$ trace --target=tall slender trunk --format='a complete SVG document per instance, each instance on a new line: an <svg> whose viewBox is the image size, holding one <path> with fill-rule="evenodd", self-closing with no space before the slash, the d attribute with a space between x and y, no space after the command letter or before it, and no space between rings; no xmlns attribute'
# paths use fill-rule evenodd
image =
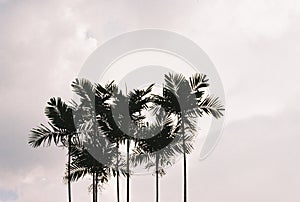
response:
<svg viewBox="0 0 300 202"><path fill-rule="evenodd" d="M97 202L98 190L98 172L96 172L95 177L95 202Z"/></svg>
<svg viewBox="0 0 300 202"><path fill-rule="evenodd" d="M184 200L182 201L187 202L187 170L186 155L186 150L185 139L184 124L183 117L182 119L182 128L183 144L183 156L184 154L183 161L183 165L184 169L183 173L184 177L184 185L183 183L184 189Z"/></svg>
<svg viewBox="0 0 300 202"><path fill-rule="evenodd" d="M70 176L72 175L70 175L71 169L71 164L70 166L71 160L71 137L69 134L68 139L68 198L69 202L71 202L71 180Z"/></svg>
<svg viewBox="0 0 300 202"><path fill-rule="evenodd" d="M93 173L92 176L92 194L93 200L91 201L95 202L95 173Z"/></svg>
<svg viewBox="0 0 300 202"><path fill-rule="evenodd" d="M131 140L127 139L127 174L126 172L127 176L127 202L129 202L130 198L130 183L129 179L130 181L130 176L129 163L129 159L130 145L130 141Z"/></svg>
<svg viewBox="0 0 300 202"><path fill-rule="evenodd" d="M160 201L159 200L159 172L158 168L159 164L159 155L157 152L156 157L156 202Z"/></svg>
<svg viewBox="0 0 300 202"><path fill-rule="evenodd" d="M187 169L186 158L186 154L184 151L184 160L183 158L184 162L184 202L187 202Z"/></svg>
<svg viewBox="0 0 300 202"><path fill-rule="evenodd" d="M116 168L117 172L116 170L117 185L117 202L120 202L120 196L119 181L119 152L118 154L119 148L119 144L117 141L117 163Z"/></svg>

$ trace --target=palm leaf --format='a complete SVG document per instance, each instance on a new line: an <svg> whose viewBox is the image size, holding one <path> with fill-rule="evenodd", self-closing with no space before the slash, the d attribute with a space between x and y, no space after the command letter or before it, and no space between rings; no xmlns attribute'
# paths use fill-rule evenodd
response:
<svg viewBox="0 0 300 202"><path fill-rule="evenodd" d="M63 130L56 129L53 125L51 129L48 127L42 124L39 127L35 128L32 129L31 132L29 136L29 145L30 145L35 148L41 146L50 146L53 140L55 144L58 145L59 142L62 142L62 140L66 134L67 133Z"/></svg>
<svg viewBox="0 0 300 202"><path fill-rule="evenodd" d="M76 166L73 164L71 164L70 175L70 177L69 175L71 181L73 182L77 181L82 178L84 178L88 173L89 175L89 170L85 167L80 167ZM68 180L68 176L67 171L66 173L63 179L64 179L65 182L69 181Z"/></svg>
<svg viewBox="0 0 300 202"><path fill-rule="evenodd" d="M208 81L209 80L205 74L197 73L193 75L191 75L193 76L189 78L190 84L193 91L197 91L201 88L207 87L209 86Z"/></svg>
<svg viewBox="0 0 300 202"><path fill-rule="evenodd" d="M81 101L84 101L93 102L95 95L95 90L93 85L90 81L86 79L82 79L76 78L75 81L73 81L71 85L73 89L73 90L81 99Z"/></svg>
<svg viewBox="0 0 300 202"><path fill-rule="evenodd" d="M221 118L219 117L223 116L223 111L225 110L218 97L208 96L199 104L199 108L204 111L207 115L213 115L213 117L217 118Z"/></svg>
<svg viewBox="0 0 300 202"><path fill-rule="evenodd" d="M169 90L175 95L178 96L177 92L179 88L185 80L186 80L182 74L174 74L170 73L167 75L166 73L165 78L165 87Z"/></svg>
<svg viewBox="0 0 300 202"><path fill-rule="evenodd" d="M60 129L64 129L71 132L77 131L74 124L72 108L70 107L58 97L59 98L51 98L49 102L47 103L48 105L45 109L45 113L46 115L49 119L51 123L52 124L56 127Z"/></svg>

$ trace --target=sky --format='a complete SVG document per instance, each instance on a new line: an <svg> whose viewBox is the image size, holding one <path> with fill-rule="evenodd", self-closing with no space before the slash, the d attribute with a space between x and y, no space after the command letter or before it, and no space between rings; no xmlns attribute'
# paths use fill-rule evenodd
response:
<svg viewBox="0 0 300 202"><path fill-rule="evenodd" d="M299 85L300 47L300 2L296 0L230 0L226 1L212 0L154 0L150 1L130 0L119 1L47 0L43 1L31 0L0 0L0 128L0 202L14 201L19 202L43 201L48 202L62 202L67 200L67 188L62 179L65 169L66 151L54 147L33 149L27 144L29 132L31 128L47 121L44 115L44 108L49 98L59 96L69 101L72 97L70 83L78 74L87 57L99 46L114 36L131 31L146 28L154 28L163 29L178 33L194 41L206 52L215 65L223 83L226 99L226 119L221 140L211 155L203 161L191 160L189 164L189 202L203 201L208 202L256 201L289 202L300 201L300 195L297 189L300 185L299 136L300 89ZM161 201L182 201L181 173L182 165L178 162L161 180ZM134 176L132 180L132 202L154 201L154 176ZM73 184L73 197L75 202L91 200L91 195L88 191L89 179ZM111 183L107 184L99 196L99 201L115 201L114 178ZM125 189L125 181L120 184Z"/></svg>

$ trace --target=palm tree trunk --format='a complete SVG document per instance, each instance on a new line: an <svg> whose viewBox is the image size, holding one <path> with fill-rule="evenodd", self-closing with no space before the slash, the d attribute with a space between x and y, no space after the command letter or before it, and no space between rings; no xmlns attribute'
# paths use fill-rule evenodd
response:
<svg viewBox="0 0 300 202"><path fill-rule="evenodd" d="M95 202L95 173L93 173L92 182L93 180L92 188L92 192L93 192L92 196L93 198L93 202Z"/></svg>
<svg viewBox="0 0 300 202"><path fill-rule="evenodd" d="M156 202L160 201L159 200L159 172L158 168L159 162L159 155L157 152L156 157Z"/></svg>
<svg viewBox="0 0 300 202"><path fill-rule="evenodd" d="M130 180L130 176L129 165L129 159L130 145L130 141L131 140L127 139L127 202L129 202L130 198L130 183L129 185L130 181L128 180Z"/></svg>
<svg viewBox="0 0 300 202"><path fill-rule="evenodd" d="M98 188L98 174L96 171L95 182L95 202L97 202Z"/></svg>
<svg viewBox="0 0 300 202"><path fill-rule="evenodd" d="M187 171L186 158L186 154L184 151L184 160L183 158L184 162L184 202L187 202Z"/></svg>
<svg viewBox="0 0 300 202"><path fill-rule="evenodd" d="M69 202L71 202L71 177L70 179L71 173L70 175L71 169L71 164L70 166L71 160L71 137L69 134L68 139L68 196Z"/></svg>
<svg viewBox="0 0 300 202"><path fill-rule="evenodd" d="M183 143L183 156L184 154L183 162L184 172L183 170L184 180L184 202L187 202L187 169L186 156L186 152L185 137L184 126L184 122L182 119L182 127Z"/></svg>
<svg viewBox="0 0 300 202"><path fill-rule="evenodd" d="M119 171L117 171L117 201L120 202L120 196L119 198L120 193L119 186Z"/></svg>
<svg viewBox="0 0 300 202"><path fill-rule="evenodd" d="M118 155L119 148L119 144L117 141L117 163L116 168L117 172L116 170L117 174L116 172L117 184L117 202L120 202L120 198L119 195L120 197L119 182L119 153Z"/></svg>

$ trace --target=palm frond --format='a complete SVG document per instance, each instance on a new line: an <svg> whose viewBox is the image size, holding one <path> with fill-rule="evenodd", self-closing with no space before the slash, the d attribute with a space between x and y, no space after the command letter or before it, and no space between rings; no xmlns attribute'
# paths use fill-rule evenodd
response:
<svg viewBox="0 0 300 202"><path fill-rule="evenodd" d="M94 101L95 94L95 90L93 85L89 80L85 79L81 78L83 79L76 78L72 83L71 85L73 89L73 90L81 99L81 101L85 101L92 102Z"/></svg>
<svg viewBox="0 0 300 202"><path fill-rule="evenodd" d="M135 114L134 113L140 112L144 109L147 108L147 102L148 104L150 100L150 96L146 96L151 92L154 85L155 84L150 84L146 90L142 89L143 90L137 89L135 89L129 93L128 98L129 96L129 110L131 115Z"/></svg>
<svg viewBox="0 0 300 202"><path fill-rule="evenodd" d="M60 129L65 129L71 132L76 131L76 129L74 123L72 108L70 107L58 97L59 98L51 98L49 102L48 103L47 102L48 106L46 106L45 111L46 116L48 117L51 123L52 124L56 127Z"/></svg>
<svg viewBox="0 0 300 202"><path fill-rule="evenodd" d="M180 86L186 79L185 78L182 74L178 74L168 73L170 74L165 74L165 87L173 93L174 95L178 95L177 92Z"/></svg>
<svg viewBox="0 0 300 202"><path fill-rule="evenodd" d="M115 81L111 81L110 83L105 84L105 86L103 86L100 84L96 83L94 84L95 88L95 100L97 106L97 102L99 106L102 105L110 99L111 99L113 95L119 91L117 85L113 82Z"/></svg>
<svg viewBox="0 0 300 202"><path fill-rule="evenodd" d="M199 108L204 111L207 115L214 115L212 116L218 119L222 116L223 116L223 111L225 110L218 97L211 96L207 96L199 105Z"/></svg>
<svg viewBox="0 0 300 202"><path fill-rule="evenodd" d="M57 145L63 139L66 134L66 132L62 130L60 130L56 128L49 123L52 128L51 129L48 127L42 124L39 127L35 128L32 129L30 134L29 137L29 145L30 145L35 148L41 146L50 146L52 142L52 141Z"/></svg>
<svg viewBox="0 0 300 202"><path fill-rule="evenodd" d="M89 170L85 167L80 167L76 166L73 164L71 164L70 175L70 180L73 182L77 181L82 178L84 178L88 173L89 175ZM64 178L63 178L65 182L67 182L69 177L68 178L68 174L66 171Z"/></svg>
<svg viewBox="0 0 300 202"><path fill-rule="evenodd" d="M205 74L197 73L193 75L191 75L193 76L189 78L190 84L193 91L199 91L200 88L208 87L209 86L208 81L209 80Z"/></svg>

